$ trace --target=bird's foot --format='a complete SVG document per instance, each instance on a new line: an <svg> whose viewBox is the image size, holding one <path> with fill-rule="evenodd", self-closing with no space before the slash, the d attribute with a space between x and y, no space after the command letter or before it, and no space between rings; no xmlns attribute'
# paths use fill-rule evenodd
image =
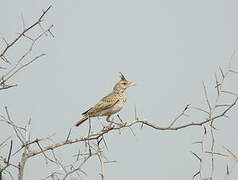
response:
<svg viewBox="0 0 238 180"><path fill-rule="evenodd" d="M107 131L114 128L116 126L112 125L107 125L109 126L104 126L102 130L103 131Z"/></svg>

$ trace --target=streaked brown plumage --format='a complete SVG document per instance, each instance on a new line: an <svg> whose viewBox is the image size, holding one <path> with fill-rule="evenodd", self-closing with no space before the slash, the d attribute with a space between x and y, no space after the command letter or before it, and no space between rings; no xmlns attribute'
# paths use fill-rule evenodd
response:
<svg viewBox="0 0 238 180"><path fill-rule="evenodd" d="M117 82L113 89L113 91L106 96L101 99L97 104L81 114L84 116L80 121L79 121L74 125L77 126L78 126L87 120L88 118L93 117L103 116L107 116L107 120L109 119L111 115L116 113L120 111L125 103L127 99L126 95L125 94L125 90L129 87L135 85L135 84L127 80L121 72L121 78L119 82Z"/></svg>

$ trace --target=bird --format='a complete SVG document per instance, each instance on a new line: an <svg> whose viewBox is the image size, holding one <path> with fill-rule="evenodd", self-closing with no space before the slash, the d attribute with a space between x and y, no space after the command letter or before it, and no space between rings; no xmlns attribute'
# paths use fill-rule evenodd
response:
<svg viewBox="0 0 238 180"><path fill-rule="evenodd" d="M111 116L112 115L120 111L123 107L127 99L127 95L126 97L125 91L128 87L135 86L135 83L128 81L122 73L120 71L120 79L114 86L112 92L107 95L104 97L96 104L92 107L90 108L86 111L82 113L83 117L75 124L75 126L79 126L90 118L92 117L107 116L106 120L109 121L109 120Z"/></svg>

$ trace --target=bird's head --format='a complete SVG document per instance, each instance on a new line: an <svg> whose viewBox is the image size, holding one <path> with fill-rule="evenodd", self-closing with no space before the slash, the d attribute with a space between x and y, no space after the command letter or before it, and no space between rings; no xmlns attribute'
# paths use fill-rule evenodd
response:
<svg viewBox="0 0 238 180"><path fill-rule="evenodd" d="M120 78L121 78L119 82L117 82L113 89L114 91L123 92L129 87L134 86L135 86L135 83L128 81L122 73L120 71Z"/></svg>

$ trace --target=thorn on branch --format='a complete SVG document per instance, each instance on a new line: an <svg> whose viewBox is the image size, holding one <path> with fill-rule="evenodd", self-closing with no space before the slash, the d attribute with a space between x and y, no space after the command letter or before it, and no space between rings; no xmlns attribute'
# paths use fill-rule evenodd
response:
<svg viewBox="0 0 238 180"><path fill-rule="evenodd" d="M133 135L133 136L137 136L136 135L131 127L129 127L130 130Z"/></svg>
<svg viewBox="0 0 238 180"><path fill-rule="evenodd" d="M13 143L13 142L11 139L9 151L7 159L6 163L5 161L6 165L2 168L0 167L0 178L3 178L1 176L2 176L2 172L7 169L7 168L10 164L10 159L12 151ZM0 179L1 180L3 179Z"/></svg>
<svg viewBox="0 0 238 180"><path fill-rule="evenodd" d="M220 72L222 76L223 81L225 77L225 76L221 67L219 67Z"/></svg>
<svg viewBox="0 0 238 180"><path fill-rule="evenodd" d="M217 96L221 95L220 94L220 92L219 88L221 84L221 83L218 82L218 79L216 73L215 74L215 78L216 84L215 88L217 89Z"/></svg>
<svg viewBox="0 0 238 180"><path fill-rule="evenodd" d="M12 65L10 61L5 57L3 53L1 54L0 55L1 59L5 62L10 65Z"/></svg>
<svg viewBox="0 0 238 180"><path fill-rule="evenodd" d="M209 116L211 114L212 108L210 102L208 98L208 95L206 87L204 81L202 82L205 96L205 99L207 103L209 110Z"/></svg>
<svg viewBox="0 0 238 180"><path fill-rule="evenodd" d="M66 139L66 141L67 143L71 134L71 130L73 129L70 128L69 132Z"/></svg>
<svg viewBox="0 0 238 180"><path fill-rule="evenodd" d="M184 112L188 109L191 104L187 104L185 108L184 107Z"/></svg>
<svg viewBox="0 0 238 180"><path fill-rule="evenodd" d="M205 110L201 108L193 106L192 108L199 111L203 112L209 115L209 114L210 113Z"/></svg>
<svg viewBox="0 0 238 180"><path fill-rule="evenodd" d="M229 153L232 158L233 159L237 161L238 161L238 156L231 151L227 148L224 146L222 147Z"/></svg>
<svg viewBox="0 0 238 180"><path fill-rule="evenodd" d="M105 139L103 135L102 134L102 139L105 146L107 150L109 150Z"/></svg>
<svg viewBox="0 0 238 180"><path fill-rule="evenodd" d="M5 143L12 137L10 136L4 140L0 145L0 147Z"/></svg>
<svg viewBox="0 0 238 180"><path fill-rule="evenodd" d="M203 125L204 131L204 135L208 134L207 133L206 127L204 126Z"/></svg>
<svg viewBox="0 0 238 180"><path fill-rule="evenodd" d="M137 113L137 109L135 104L134 106L134 110L135 120L139 120Z"/></svg>
<svg viewBox="0 0 238 180"><path fill-rule="evenodd" d="M192 178L194 179L196 176L200 174L200 169L198 172L194 174Z"/></svg>
<svg viewBox="0 0 238 180"><path fill-rule="evenodd" d="M44 151L43 150L43 149L40 144L39 141L36 141L37 144L45 158L46 164L48 164L48 159L47 161L48 158Z"/></svg>
<svg viewBox="0 0 238 180"><path fill-rule="evenodd" d="M22 13L21 12L21 17L22 21L23 31L25 28L25 23L24 18Z"/></svg>
<svg viewBox="0 0 238 180"><path fill-rule="evenodd" d="M0 89L1 90L8 89L14 87L18 86L17 85L17 84L10 85L6 84L6 79L5 81L4 76L2 76L0 82L1 87L2 86Z"/></svg>
<svg viewBox="0 0 238 180"><path fill-rule="evenodd" d="M142 130L142 129L144 125L144 123L142 121L140 129Z"/></svg>
<svg viewBox="0 0 238 180"><path fill-rule="evenodd" d="M238 97L238 94L230 91L220 91L223 93L230 94Z"/></svg>
<svg viewBox="0 0 238 180"><path fill-rule="evenodd" d="M229 72L236 74L238 74L238 72L233 70L229 70Z"/></svg>
<svg viewBox="0 0 238 180"><path fill-rule="evenodd" d="M192 154L201 162L202 162L202 159L195 153L191 151Z"/></svg>
<svg viewBox="0 0 238 180"><path fill-rule="evenodd" d="M210 127L212 127L212 129L217 130L217 128L212 124L210 124Z"/></svg>
<svg viewBox="0 0 238 180"><path fill-rule="evenodd" d="M100 143L103 139L103 136L99 136L97 140L97 145L100 145Z"/></svg>
<svg viewBox="0 0 238 180"><path fill-rule="evenodd" d="M10 161L10 159L12 151L13 141L11 139L10 145L9 152L7 160L7 165L9 165Z"/></svg>
<svg viewBox="0 0 238 180"><path fill-rule="evenodd" d="M204 142L200 141L196 141L196 142L191 143L193 144L202 144Z"/></svg>
<svg viewBox="0 0 238 180"><path fill-rule="evenodd" d="M229 175L230 174L228 165L227 163L226 170L226 174Z"/></svg>
<svg viewBox="0 0 238 180"><path fill-rule="evenodd" d="M2 38L6 45L8 46L9 44L5 38Z"/></svg>

